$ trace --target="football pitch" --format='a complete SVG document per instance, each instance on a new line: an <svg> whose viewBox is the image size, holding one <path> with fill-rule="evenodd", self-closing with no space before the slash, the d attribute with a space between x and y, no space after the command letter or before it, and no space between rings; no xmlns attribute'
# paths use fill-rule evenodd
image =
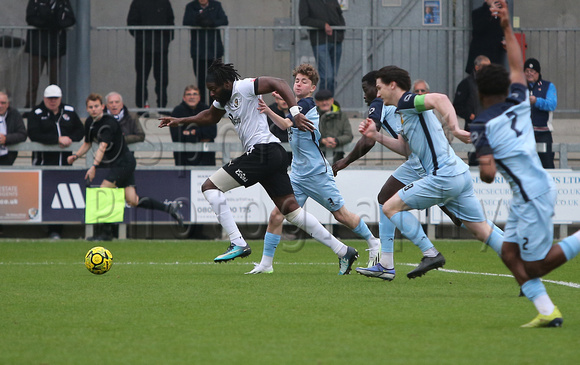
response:
<svg viewBox="0 0 580 365"><path fill-rule="evenodd" d="M84 254L95 244L77 240L48 241L0 240L0 364L404 364L577 364L580 353L580 261L573 260L546 277L546 289L565 317L563 328L523 329L518 327L536 317L536 310L526 298L518 297L519 287L492 250L483 251L478 241L436 241L436 246L448 259L445 268L413 280L407 279L406 274L420 259L420 251L407 240L397 242L395 256L397 275L394 281L388 282L359 275L338 276L338 260L331 250L313 241L307 241L302 248L294 241L282 242L276 254L273 274L245 275L261 257L262 242L250 241L253 251L250 257L223 264L213 264L213 258L227 249L228 243L221 241L162 241L128 240L103 243L113 253L114 263L109 273L99 276L90 273L84 266ZM354 266L363 266L368 258L364 241L344 241L359 250L361 256Z"/></svg>

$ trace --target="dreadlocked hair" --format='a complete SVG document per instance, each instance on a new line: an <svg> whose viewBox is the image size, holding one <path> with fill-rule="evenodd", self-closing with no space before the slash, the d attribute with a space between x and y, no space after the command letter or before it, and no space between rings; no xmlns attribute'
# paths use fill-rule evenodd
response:
<svg viewBox="0 0 580 365"><path fill-rule="evenodd" d="M509 72L501 65L495 64L491 64L485 66L478 70L475 76L480 96L507 95L509 91L509 87L511 82Z"/></svg>
<svg viewBox="0 0 580 365"><path fill-rule="evenodd" d="M380 78L383 84L387 85L394 81L398 87L405 91L409 91L411 88L411 80L408 72L403 69L393 65L382 67L378 72L377 78Z"/></svg>
<svg viewBox="0 0 580 365"><path fill-rule="evenodd" d="M215 82L216 84L223 85L228 81L233 82L240 79L240 76L232 63L224 64L221 59L215 59L211 65L208 69L207 74L207 82Z"/></svg>

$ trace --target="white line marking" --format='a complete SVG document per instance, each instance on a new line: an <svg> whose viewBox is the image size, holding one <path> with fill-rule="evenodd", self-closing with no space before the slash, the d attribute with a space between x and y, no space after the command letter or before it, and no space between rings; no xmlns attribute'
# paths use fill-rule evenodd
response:
<svg viewBox="0 0 580 365"><path fill-rule="evenodd" d="M218 265L217 263L211 262L181 262L177 261L175 262L114 262L114 265ZM475 272L440 268L438 271L448 273L472 275L489 276L512 278L513 280L513 276L508 274L503 274L480 272ZM51 265L80 265L83 263L75 264L60 262L0 262L0 265L11 266L9 265L22 266ZM279 262L275 262L274 265L293 265L298 266L302 265L306 266L321 265L338 265L335 263L324 263L302 262L287 262L283 263ZM542 279L543 282L580 289L580 283L543 279ZM245 266L258 264L255 262L228 262L227 265ZM408 263L399 263L396 265L411 266L417 266L416 264Z"/></svg>

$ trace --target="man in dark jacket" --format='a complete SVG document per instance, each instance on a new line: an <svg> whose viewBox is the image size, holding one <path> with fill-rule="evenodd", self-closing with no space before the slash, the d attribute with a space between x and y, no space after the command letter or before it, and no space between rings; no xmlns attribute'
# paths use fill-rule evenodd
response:
<svg viewBox="0 0 580 365"><path fill-rule="evenodd" d="M474 60L479 55L484 55L488 57L492 63L503 64L506 52L504 47L503 32L497 18L492 16L490 8L494 0L485 0L481 7L472 11L472 37L469 48L468 60L465 70L466 73L471 73L474 68Z"/></svg>
<svg viewBox="0 0 580 365"><path fill-rule="evenodd" d="M61 62L61 57L66 54L66 33L65 28L74 25L75 20L68 0L46 0L42 1L34 0L29 0L26 11L26 21L28 25L37 27L37 29L27 31L27 36L25 52L30 54L28 67L29 73L29 78L26 95L25 108L29 108L35 106L41 70L42 71L46 66L50 84L58 84L58 75ZM58 21L56 12L57 2L65 3L72 19L67 25L63 27L63 23ZM37 3L44 3L40 10Z"/></svg>
<svg viewBox="0 0 580 365"><path fill-rule="evenodd" d="M480 100L475 77L477 71L483 67L491 63L487 56L480 55L475 58L473 72L467 77L460 82L457 88L453 102L454 107L457 115L465 120L464 130L470 131L470 124L479 113L481 110ZM479 165L476 154L473 152L468 152L468 162L470 166L477 166Z"/></svg>
<svg viewBox="0 0 580 365"><path fill-rule="evenodd" d="M130 113L126 106L124 105L122 96L117 92L113 91L105 96L106 103L105 112L111 115L118 121L127 144L142 142L145 140L145 133L137 115L133 113Z"/></svg>
<svg viewBox="0 0 580 365"><path fill-rule="evenodd" d="M336 76L338 72L342 49L342 42L344 38L344 30L334 30L332 26L345 26L345 22L340 5L337 0L300 0L299 5L299 18L301 26L309 26L319 29L309 31L311 44L317 63L317 67L320 77L319 88L329 90L334 93Z"/></svg>
<svg viewBox="0 0 580 365"><path fill-rule="evenodd" d="M25 141L27 137L26 127L25 127L21 114L15 109L11 109L8 94L0 90L0 165L13 165L18 153L17 151L10 151L7 146Z"/></svg>
<svg viewBox="0 0 580 365"><path fill-rule="evenodd" d="M45 89L43 102L35 107L28 117L28 134L31 141L38 142L49 145L58 145L62 148L68 147L74 142L82 140L84 133L84 128L82 123L73 106L62 103L62 90L56 85L50 85ZM67 158L72 152L53 152L35 151L32 156L32 161L33 165L48 165L63 166L68 165Z"/></svg>
<svg viewBox="0 0 580 365"><path fill-rule="evenodd" d="M190 52L193 62L193 69L198 81L198 87L202 90L201 95L201 102L207 104L205 82L207 70L214 59L221 58L224 54L224 49L219 29L210 29L228 25L228 18L224 11L220 2L213 0L195 0L187 4L184 15L183 22L184 26L202 27L206 29L196 29L191 31Z"/></svg>
<svg viewBox="0 0 580 365"><path fill-rule="evenodd" d="M189 124L170 129L171 137L173 142L185 143L214 142L217 135L217 125L203 126L198 126L194 124ZM209 108L207 105L200 101L200 90L193 85L189 85L184 89L183 101L172 110L171 117L187 117L196 115L200 112ZM215 152L174 152L175 166L194 165L200 165L215 166Z"/></svg>
<svg viewBox="0 0 580 365"><path fill-rule="evenodd" d="M557 106L557 90L553 83L542 78L540 64L537 59L531 58L524 62L524 71L526 79L528 83L528 89L530 93L531 115L533 126L535 139L537 143L544 143L547 151L538 153L544 169L551 169L555 168L554 159L554 154L552 150L552 146L553 140L552 136L553 124L552 126L553 112Z"/></svg>
<svg viewBox="0 0 580 365"><path fill-rule="evenodd" d="M136 105L141 108L148 99L147 80L152 67L155 81L155 90L157 97L157 106L163 108L167 105L168 67L168 47L174 35L172 30L130 30L130 34L135 38L136 99ZM127 26L174 26L174 14L169 0L133 0L131 4L127 19Z"/></svg>

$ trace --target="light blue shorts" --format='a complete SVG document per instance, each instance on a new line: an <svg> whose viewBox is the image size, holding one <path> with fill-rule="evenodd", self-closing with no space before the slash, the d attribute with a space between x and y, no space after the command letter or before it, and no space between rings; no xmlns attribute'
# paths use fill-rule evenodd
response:
<svg viewBox="0 0 580 365"><path fill-rule="evenodd" d="M405 204L414 209L425 209L435 205L444 205L461 220L472 222L481 222L486 220L483 209L480 202L474 194L471 172L467 171L462 174L455 176L442 176L428 175L417 181L412 182L399 191L398 194Z"/></svg>
<svg viewBox="0 0 580 365"><path fill-rule="evenodd" d="M318 174L311 176L298 178L290 174L290 178L296 199L301 208L305 204L306 200L310 197L329 211L332 212L339 210L344 204L344 200L339 191L336 185L331 168L325 173Z"/></svg>
<svg viewBox="0 0 580 365"><path fill-rule="evenodd" d="M556 201L557 193L556 189L551 189L550 191L523 204L512 204L504 231L504 242L513 242L518 244L520 248L520 256L525 261L536 261L544 259L551 248L553 243L553 224L554 208Z"/></svg>
<svg viewBox="0 0 580 365"><path fill-rule="evenodd" d="M403 184L407 185L422 178L426 176L425 170L421 166L413 167L413 165L409 160L399 166L391 176L395 178Z"/></svg>

